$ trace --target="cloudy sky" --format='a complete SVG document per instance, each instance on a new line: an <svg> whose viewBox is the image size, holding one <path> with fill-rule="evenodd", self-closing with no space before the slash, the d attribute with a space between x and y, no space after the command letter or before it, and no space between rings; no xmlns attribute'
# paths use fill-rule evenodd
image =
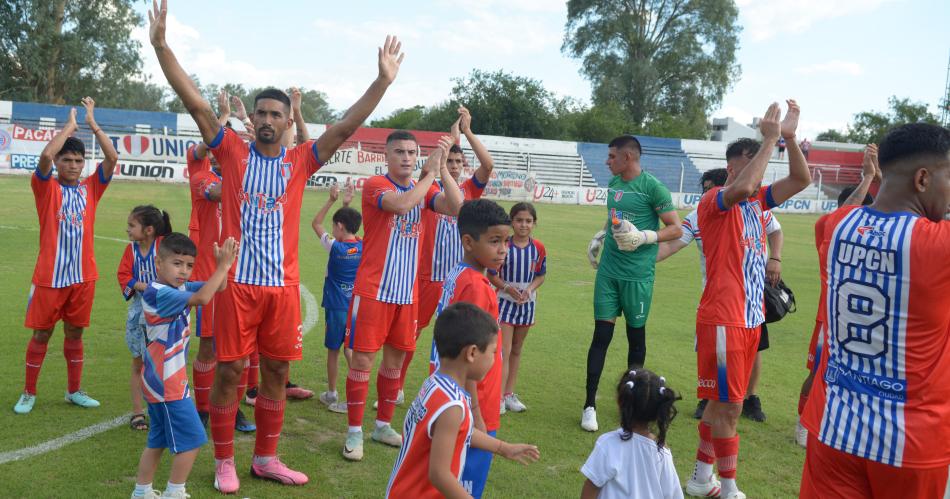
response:
<svg viewBox="0 0 950 499"><path fill-rule="evenodd" d="M345 108L362 93L376 75L376 49L390 32L401 37L406 57L395 85L389 91L373 117L416 104L430 105L446 99L452 87L451 78L466 75L474 68L490 71L500 69L541 80L547 88L560 95L589 101L590 85L579 72L580 64L560 53L567 11L564 3L556 0L402 1L397 2L227 1L190 2L170 0L168 40L187 72L197 74L203 83L289 86L296 85L325 91L333 108ZM926 102L935 110L945 88L950 45L950 3L945 0L738 0L742 30L737 57L743 72L713 116L731 116L745 123L763 112L770 101L795 97L803 109L803 135L812 137L828 127L843 128L855 113L871 109L884 110L891 94ZM134 36L142 42L145 71L160 82L164 80L148 42L147 27L136 29Z"/></svg>

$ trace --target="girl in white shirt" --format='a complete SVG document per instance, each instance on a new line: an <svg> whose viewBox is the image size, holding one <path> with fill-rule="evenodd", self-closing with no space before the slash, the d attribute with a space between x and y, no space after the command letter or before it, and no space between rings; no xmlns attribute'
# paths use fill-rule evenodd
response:
<svg viewBox="0 0 950 499"><path fill-rule="evenodd" d="M582 499L656 498L683 499L683 494L670 451L665 445L667 431L677 412L673 402L681 398L672 389L665 387L665 379L646 369L639 369L626 372L617 387L617 398L621 416L621 428L599 436L593 451L580 471L586 478L581 495Z"/></svg>

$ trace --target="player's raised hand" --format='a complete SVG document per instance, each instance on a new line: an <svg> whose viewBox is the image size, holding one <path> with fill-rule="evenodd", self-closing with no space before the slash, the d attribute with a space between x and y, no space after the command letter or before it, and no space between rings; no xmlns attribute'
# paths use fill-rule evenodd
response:
<svg viewBox="0 0 950 499"><path fill-rule="evenodd" d="M348 206L352 201L354 197L355 193L355 185L348 179L345 185L343 195L343 205Z"/></svg>
<svg viewBox="0 0 950 499"><path fill-rule="evenodd" d="M302 99L302 94L298 87L291 87L289 92L290 96L291 103L292 109L301 109Z"/></svg>
<svg viewBox="0 0 950 499"><path fill-rule="evenodd" d="M430 153L426 161L421 168L420 179L430 174L435 175L439 172L442 153L442 149L436 146Z"/></svg>
<svg viewBox="0 0 950 499"><path fill-rule="evenodd" d="M65 127L66 128L76 129L78 127L76 119L76 114L77 112L75 108L70 108L68 118Z"/></svg>
<svg viewBox="0 0 950 499"><path fill-rule="evenodd" d="M461 118L459 118L451 125L450 130L450 134L453 138L453 141L456 142L459 140L461 134L460 129L460 122Z"/></svg>
<svg viewBox="0 0 950 499"><path fill-rule="evenodd" d="M759 123L759 130L765 140L773 142L777 140L780 134L780 129L779 120L781 115L781 111L778 103L774 102L769 106Z"/></svg>
<svg viewBox="0 0 950 499"><path fill-rule="evenodd" d="M243 122L248 119L248 116L243 102L239 96L233 95L230 98L231 107L233 108L236 117Z"/></svg>
<svg viewBox="0 0 950 499"><path fill-rule="evenodd" d="M462 133L469 133L471 130L471 114L469 110L464 106L460 106L458 109L460 124L460 126Z"/></svg>
<svg viewBox="0 0 950 499"><path fill-rule="evenodd" d="M167 6L167 0L161 0L160 7L157 0L153 0L152 5L152 9L148 11L150 42L154 48L164 48L166 45L166 28Z"/></svg>
<svg viewBox="0 0 950 499"><path fill-rule="evenodd" d="M392 83L396 77L400 66L404 58L405 54L401 52L401 45L396 36L388 35L384 44L378 51L378 57L379 77L388 83Z"/></svg>
<svg viewBox="0 0 950 499"><path fill-rule="evenodd" d="M220 248L217 243L214 243L214 253L218 268L230 269L234 262L239 248L239 244L233 237L229 237Z"/></svg>
<svg viewBox="0 0 950 499"><path fill-rule="evenodd" d="M97 128L94 116L95 101L89 96L83 98L81 102L84 107L86 112L85 117L85 122L93 129ZM72 119L75 121L75 118Z"/></svg>
<svg viewBox="0 0 950 499"><path fill-rule="evenodd" d="M223 89L221 89L217 96L218 111L219 115L230 115L231 113L230 101L228 93Z"/></svg>
<svg viewBox="0 0 950 499"><path fill-rule="evenodd" d="M880 173L878 163L878 149L876 144L867 144L865 148L862 164L862 176L866 178L871 177L878 180Z"/></svg>
<svg viewBox="0 0 950 499"><path fill-rule="evenodd" d="M794 140L798 124L799 124L800 108L794 99L788 99L786 102L788 106L788 109L781 123L781 136L788 141Z"/></svg>
<svg viewBox="0 0 950 499"><path fill-rule="evenodd" d="M528 444L511 444L502 442L498 450L498 454L510 460L516 461L524 465L527 465L540 460L540 452L536 446Z"/></svg>
<svg viewBox="0 0 950 499"><path fill-rule="evenodd" d="M336 202L339 198L340 191L338 181L331 184L329 191L329 200L332 202Z"/></svg>

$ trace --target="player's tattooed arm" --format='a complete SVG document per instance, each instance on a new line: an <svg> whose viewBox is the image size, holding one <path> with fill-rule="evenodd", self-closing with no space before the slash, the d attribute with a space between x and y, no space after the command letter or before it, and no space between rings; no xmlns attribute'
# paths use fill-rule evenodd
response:
<svg viewBox="0 0 950 499"><path fill-rule="evenodd" d="M292 112L296 133L296 142L298 145L308 141L309 139L309 132L304 121L302 113L302 94L299 88L293 86L290 90L290 95Z"/></svg>
<svg viewBox="0 0 950 499"><path fill-rule="evenodd" d="M66 139L70 137L78 128L76 120L76 108L70 108L69 115L66 123L59 133L52 138L44 148L40 155L37 168L40 175L45 178L51 174L56 154L61 150L65 143Z"/></svg>
<svg viewBox="0 0 950 499"><path fill-rule="evenodd" d="M431 431L432 435L430 457L428 465L428 479L437 490L446 498L471 498L462 486L457 476L453 474L450 466L453 460L455 441L463 419L462 407L454 406L443 411L431 424Z"/></svg>
<svg viewBox="0 0 950 499"><path fill-rule="evenodd" d="M160 7L157 0L153 0L152 9L148 11L150 41L155 51L158 60L164 74L170 85L195 121L205 142L210 143L215 139L221 128L216 116L210 104L202 96L197 86L184 70L166 42L166 32L167 0L161 0Z"/></svg>
<svg viewBox="0 0 950 499"><path fill-rule="evenodd" d="M439 169L443 190L442 194L435 199L434 206L436 212L443 214L453 216L457 216L462 204L464 201L464 197L456 181L448 171L447 166L447 161L448 151L453 142L450 136L444 136L440 138L437 150L440 152L439 163Z"/></svg>
<svg viewBox="0 0 950 499"><path fill-rule="evenodd" d="M327 232L323 226L324 221L330 209L339 197L339 186L335 183L330 186L328 199L317 213L312 221L311 226L318 238L322 239Z"/></svg>
<svg viewBox="0 0 950 499"><path fill-rule="evenodd" d="M780 127L779 120L781 116L781 110L778 103L772 102L759 124L759 130L763 137L759 150L740 173L736 177L735 181L723 189L721 194L723 204L727 209L742 201L747 199L755 194L756 190L761 184L765 171L770 159L775 145L780 135ZM797 114L795 118L797 123Z"/></svg>
<svg viewBox="0 0 950 499"><path fill-rule="evenodd" d="M788 109L780 127L781 136L785 139L788 154L789 174L772 184L771 189L775 204L781 204L809 186L812 179L808 168L808 164L796 138L796 131L799 121L800 109L795 100L789 99L788 104ZM771 152L771 145L769 151Z"/></svg>
<svg viewBox="0 0 950 499"><path fill-rule="evenodd" d="M401 44L395 36L387 36L384 46L378 49L378 76L356 103L351 106L340 120L327 129L317 140L318 159L321 164L326 163L343 143L352 136L377 106L390 85L395 79L405 54L401 52Z"/></svg>
<svg viewBox="0 0 950 499"><path fill-rule="evenodd" d="M85 120L87 124L90 128L104 157L101 166L104 178L110 178L114 171L118 161L118 154L110 137L99 126L95 120L94 114L95 102L92 98L87 96L82 99L82 103L86 111Z"/></svg>
<svg viewBox="0 0 950 499"><path fill-rule="evenodd" d="M471 129L471 122L472 118L468 109L461 105L458 110L460 116L459 121L461 131L465 136L475 155L479 162L479 167L475 172L475 176L479 183L484 185L489 181L494 165L492 156Z"/></svg>
<svg viewBox="0 0 950 499"><path fill-rule="evenodd" d="M861 205L867 194L873 181L879 177L880 172L878 164L878 149L876 144L868 144L865 149L862 165L862 180L844 203L844 205Z"/></svg>

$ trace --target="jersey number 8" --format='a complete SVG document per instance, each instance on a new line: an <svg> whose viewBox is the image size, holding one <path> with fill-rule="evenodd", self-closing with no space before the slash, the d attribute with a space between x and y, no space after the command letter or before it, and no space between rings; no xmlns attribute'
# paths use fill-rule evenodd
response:
<svg viewBox="0 0 950 499"><path fill-rule="evenodd" d="M887 325L890 311L890 299L877 287L867 283L851 280L845 280L835 290L836 302L835 307L837 314L836 322L837 328L836 338L841 347L855 355L872 358L883 355L887 350L889 329Z"/></svg>

